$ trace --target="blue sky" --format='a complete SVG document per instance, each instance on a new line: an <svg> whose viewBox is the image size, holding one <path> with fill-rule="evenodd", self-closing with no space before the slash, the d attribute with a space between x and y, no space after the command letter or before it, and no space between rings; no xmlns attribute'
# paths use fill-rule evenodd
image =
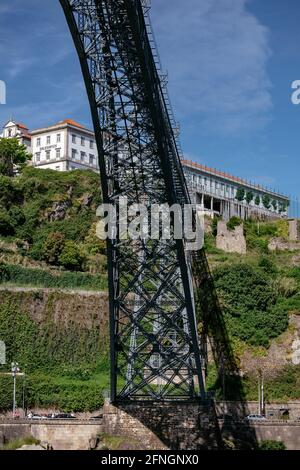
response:
<svg viewBox="0 0 300 470"><path fill-rule="evenodd" d="M291 104L291 83L300 78L300 56L298 50L300 42L300 3L295 0L152 0L152 20L163 66L169 75L169 89L176 118L180 122L182 146L187 157L192 159L282 191L300 198L299 177L299 141L300 107ZM5 123L11 115L31 128L47 125L68 117L90 126L89 108L75 51L58 0L0 0L0 79L7 83L7 105L0 105L0 124Z"/></svg>

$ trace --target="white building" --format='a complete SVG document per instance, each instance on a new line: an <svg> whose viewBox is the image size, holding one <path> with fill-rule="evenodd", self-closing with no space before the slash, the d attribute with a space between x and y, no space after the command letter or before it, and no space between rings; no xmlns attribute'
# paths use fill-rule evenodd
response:
<svg viewBox="0 0 300 470"><path fill-rule="evenodd" d="M183 168L186 179L189 192L193 202L200 205L206 213L211 216L217 215L222 217L227 220L233 216L237 216L243 219L251 217L258 218L284 218L288 217L288 208L290 204L289 197L259 185L255 184L221 171L187 160L182 160Z"/></svg>
<svg viewBox="0 0 300 470"><path fill-rule="evenodd" d="M32 166L44 169L51 169L59 171L65 171L79 169L85 170L90 169L95 171L99 171L98 158L97 150L94 133L71 119L66 119L52 126L38 129L31 132L32 138L32 151L33 155Z"/></svg>
<svg viewBox="0 0 300 470"><path fill-rule="evenodd" d="M0 134L0 138L16 138L19 140L20 144L25 145L27 148L28 153L31 153L31 135L28 128L23 124L15 122L15 121L11 119L3 126L3 131L1 135Z"/></svg>

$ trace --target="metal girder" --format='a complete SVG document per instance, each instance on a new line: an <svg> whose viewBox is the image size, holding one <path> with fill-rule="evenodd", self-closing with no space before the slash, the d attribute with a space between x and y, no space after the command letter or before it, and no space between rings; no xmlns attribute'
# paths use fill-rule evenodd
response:
<svg viewBox="0 0 300 470"><path fill-rule="evenodd" d="M117 220L120 216L119 197L126 197L129 205L143 203L149 210L152 204L187 205L190 201L181 165L177 142L164 88L156 66L147 20L148 3L140 0L60 0L78 53L89 99L99 155L103 200L116 208ZM130 239L122 240L118 230L115 238L107 242L108 256L110 306L111 383L111 401L141 399L160 400L205 399L205 388L202 371L203 361L201 347L198 336L192 283L190 258L186 253L184 240L175 240L173 234L170 240Z"/></svg>

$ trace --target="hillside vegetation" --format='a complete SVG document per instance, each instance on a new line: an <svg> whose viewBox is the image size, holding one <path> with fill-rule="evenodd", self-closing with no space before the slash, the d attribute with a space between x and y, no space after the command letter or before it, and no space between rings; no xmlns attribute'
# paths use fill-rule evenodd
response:
<svg viewBox="0 0 300 470"><path fill-rule="evenodd" d="M0 176L0 287L39 287L101 291L107 289L105 244L95 236L96 208L101 202L99 176L92 172L77 171L66 173L25 168L17 178ZM263 365L266 376L266 396L273 399L300 398L300 367L291 363L292 342L300 336L297 319L300 314L300 250L269 252L268 245L273 237L288 238L288 226L286 221L264 222L247 221L244 227L247 244L247 255L228 254L216 248L216 220L211 223L211 232L206 234L205 245L232 346L243 371L245 391L248 398L256 399L258 370ZM108 376L107 332L74 325L71 318L68 328L57 328L51 311L47 324L37 325L24 306L15 303L12 291L10 300L0 305L0 339L7 343L7 363L17 360L27 371L26 385L28 406L55 406L64 410L80 411L98 409L103 400L101 390L107 388ZM0 377L0 409L11 408L11 377ZM208 382L209 386L217 389L218 396L222 396L222 390L216 380L216 368L210 364ZM234 385L226 384L226 398L234 397ZM232 230L242 221L232 220L227 227ZM23 400L21 382L18 387L19 403ZM0 371L8 370L3 366Z"/></svg>
<svg viewBox="0 0 300 470"><path fill-rule="evenodd" d="M78 287L100 289L106 287L106 267L105 244L96 237L96 210L101 201L100 183L98 175L90 171L77 171L66 173L29 168L25 168L20 176L15 179L0 175L0 251L2 266L0 273L0 282L13 284L52 287ZM67 271L97 274L95 279L81 275L62 275L61 271ZM50 270L53 272L52 276L45 273ZM19 265L18 270L11 265Z"/></svg>

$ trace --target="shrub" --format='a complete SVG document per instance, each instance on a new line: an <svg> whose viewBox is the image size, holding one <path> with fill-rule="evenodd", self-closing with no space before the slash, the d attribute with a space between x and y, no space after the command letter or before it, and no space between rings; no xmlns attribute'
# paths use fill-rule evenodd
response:
<svg viewBox="0 0 300 470"><path fill-rule="evenodd" d="M82 269L82 264L84 260L84 257L82 256L78 247L75 243L71 241L67 241L65 244L59 257L59 263L67 269L72 270L78 270Z"/></svg>
<svg viewBox="0 0 300 470"><path fill-rule="evenodd" d="M0 235L6 236L11 235L13 235L15 231L11 218L6 210L0 208Z"/></svg>
<svg viewBox="0 0 300 470"><path fill-rule="evenodd" d="M235 216L233 218L232 216L228 222L227 221L227 226L228 230L229 230L233 231L236 227L242 224L242 220L239 218Z"/></svg>
<svg viewBox="0 0 300 470"><path fill-rule="evenodd" d="M260 197L258 194L255 198L255 205L259 206L261 201Z"/></svg>
<svg viewBox="0 0 300 470"><path fill-rule="evenodd" d="M2 264L2 270L5 274L5 277L0 282L9 282L21 286L27 286L25 285L49 288L54 288L71 289L75 288L86 289L99 290L107 288L107 282L106 278L99 275L93 275L85 273L75 272L63 272L59 275L55 275L41 269L33 269L15 265L8 265Z"/></svg>
<svg viewBox="0 0 300 470"><path fill-rule="evenodd" d="M268 450L272 451L277 450L286 450L286 446L285 445L282 441L266 440L264 441L262 441L259 445L259 450Z"/></svg>
<svg viewBox="0 0 300 470"><path fill-rule="evenodd" d="M279 278L274 280L273 283L273 287L278 294L283 297L287 298L291 297L297 293L298 291L298 284L296 280L292 278L285 277L281 277Z"/></svg>
<svg viewBox="0 0 300 470"><path fill-rule="evenodd" d="M58 264L58 261L61 254L63 250L65 243L65 238L63 234L59 232L54 232L49 234L43 244L43 252L42 250L44 260L51 264Z"/></svg>
<svg viewBox="0 0 300 470"><path fill-rule="evenodd" d="M272 260L268 257L267 256L263 256L259 259L258 266L263 269L265 273L272 275L275 275L278 271L277 267L276 266Z"/></svg>
<svg viewBox="0 0 300 470"><path fill-rule="evenodd" d="M274 292L272 285L266 274L260 270L244 263L231 266L227 266L216 269L214 273L215 283L224 307L225 315L229 331L235 336L250 344L257 345L268 346L270 338L276 337L284 331L288 325L288 319L287 312L283 310L275 308L278 297L278 293Z"/></svg>

